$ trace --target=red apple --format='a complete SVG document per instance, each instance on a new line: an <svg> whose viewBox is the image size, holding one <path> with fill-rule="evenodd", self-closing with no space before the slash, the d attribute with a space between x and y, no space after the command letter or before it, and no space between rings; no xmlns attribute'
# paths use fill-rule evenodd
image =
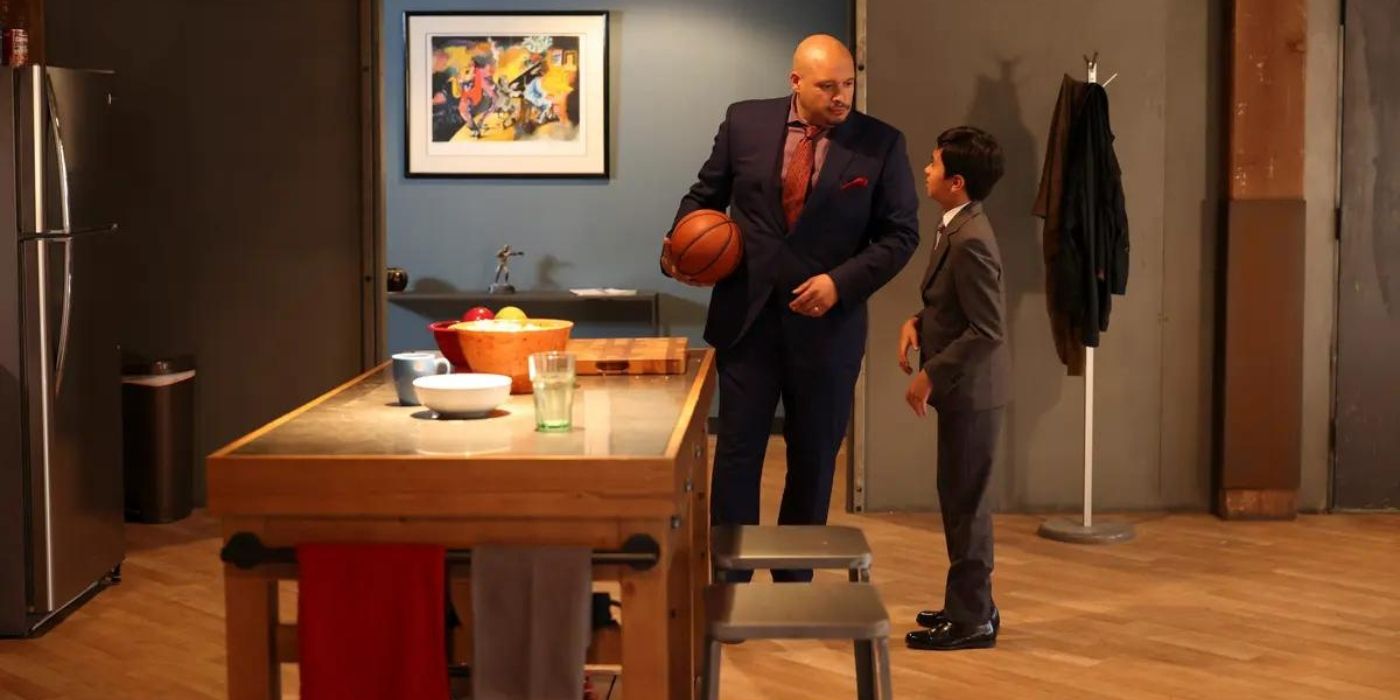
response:
<svg viewBox="0 0 1400 700"><path fill-rule="evenodd" d="M478 306L470 309L462 315L462 320L465 322L481 320L487 320L494 319L495 315L488 307Z"/></svg>

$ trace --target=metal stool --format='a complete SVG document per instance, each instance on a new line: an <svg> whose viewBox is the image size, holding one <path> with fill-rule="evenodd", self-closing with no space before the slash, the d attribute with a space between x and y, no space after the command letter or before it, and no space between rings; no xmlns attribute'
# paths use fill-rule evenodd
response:
<svg viewBox="0 0 1400 700"><path fill-rule="evenodd" d="M868 583L850 584L722 584L709 586L706 591L707 639L702 695L708 700L718 700L722 644L748 640L777 639L854 640L856 647L857 697L863 700L874 700L876 690L871 681L878 671L878 690L881 700L892 700L888 640L890 625L888 615L876 589ZM873 653L861 654L862 648Z"/></svg>
<svg viewBox="0 0 1400 700"><path fill-rule="evenodd" d="M768 526L742 525L714 527L711 534L711 555L714 572L741 570L774 569L848 569L851 582L868 582L872 556L869 545L862 531L855 527L791 525Z"/></svg>

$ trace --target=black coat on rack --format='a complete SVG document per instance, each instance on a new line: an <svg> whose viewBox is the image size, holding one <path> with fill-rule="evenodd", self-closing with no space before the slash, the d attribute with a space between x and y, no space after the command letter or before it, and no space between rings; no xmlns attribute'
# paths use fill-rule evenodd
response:
<svg viewBox="0 0 1400 700"><path fill-rule="evenodd" d="M1098 347L1100 333L1108 329L1112 294L1125 294L1129 269L1129 231L1120 168L1114 149L1107 94L1102 85L1087 84L1070 130L1065 161L1060 252L1051 269L1058 291L1057 297L1086 347Z"/></svg>

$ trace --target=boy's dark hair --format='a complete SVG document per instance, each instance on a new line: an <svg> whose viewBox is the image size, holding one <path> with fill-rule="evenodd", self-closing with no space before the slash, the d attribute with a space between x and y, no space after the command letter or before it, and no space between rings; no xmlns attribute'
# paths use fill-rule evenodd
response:
<svg viewBox="0 0 1400 700"><path fill-rule="evenodd" d="M937 137L937 148L942 150L941 158L944 169L944 178L961 175L965 182L966 190L971 200L982 201L988 196L1004 172L1003 155L1000 146L990 134L977 128L969 126L960 126L946 130Z"/></svg>

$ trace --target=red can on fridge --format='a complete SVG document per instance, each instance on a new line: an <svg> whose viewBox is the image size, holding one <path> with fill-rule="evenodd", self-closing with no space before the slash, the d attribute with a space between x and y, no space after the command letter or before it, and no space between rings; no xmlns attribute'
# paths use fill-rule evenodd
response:
<svg viewBox="0 0 1400 700"><path fill-rule="evenodd" d="M28 39L26 30L17 28L5 30L3 36L3 60L5 66L22 66L28 64Z"/></svg>

